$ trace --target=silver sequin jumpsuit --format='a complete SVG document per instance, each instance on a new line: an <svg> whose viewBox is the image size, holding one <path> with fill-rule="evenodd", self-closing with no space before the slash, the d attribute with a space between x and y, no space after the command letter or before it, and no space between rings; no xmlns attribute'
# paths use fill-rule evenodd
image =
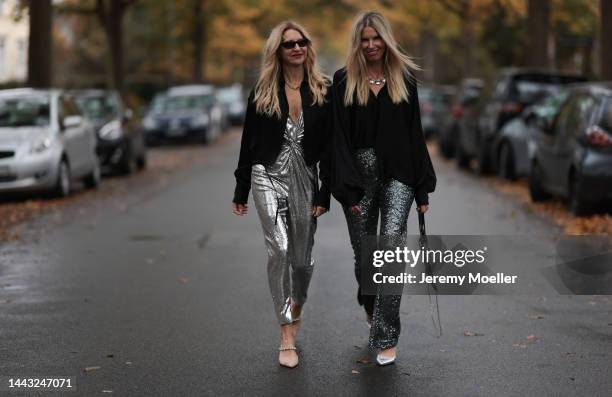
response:
<svg viewBox="0 0 612 397"><path fill-rule="evenodd" d="M303 113L295 122L288 116L284 136L284 141L276 161L271 165L266 166L259 164L252 165L251 183L253 198L262 225L268 256L268 279L276 315L281 324L288 324L295 320L291 313L291 301L302 306L306 300L308 287L312 276L314 262L311 257L316 227L316 219L312 214L313 202L318 183L315 166L307 167L303 154L301 143L304 133Z"/></svg>

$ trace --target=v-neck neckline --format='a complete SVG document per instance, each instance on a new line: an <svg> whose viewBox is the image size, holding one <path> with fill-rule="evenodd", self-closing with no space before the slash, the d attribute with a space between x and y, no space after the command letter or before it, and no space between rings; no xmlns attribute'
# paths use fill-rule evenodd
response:
<svg viewBox="0 0 612 397"><path fill-rule="evenodd" d="M374 95L375 99L379 99L379 96L383 90L384 89L385 89L387 85L386 83L382 85L382 86L378 92L379 93L375 93L373 89L369 86L368 85L368 90Z"/></svg>
<svg viewBox="0 0 612 397"><path fill-rule="evenodd" d="M300 120L302 119L303 115L303 110L302 108L298 117L297 121L294 121L290 113L288 114L288 118L291 122L294 125L298 125Z"/></svg>

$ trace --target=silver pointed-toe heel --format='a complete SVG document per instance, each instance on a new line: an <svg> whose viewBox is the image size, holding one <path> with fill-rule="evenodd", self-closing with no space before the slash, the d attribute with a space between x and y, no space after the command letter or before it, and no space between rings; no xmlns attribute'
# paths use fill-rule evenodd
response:
<svg viewBox="0 0 612 397"><path fill-rule="evenodd" d="M377 353L376 361L379 366L384 366L389 365L394 363L396 359L396 355L392 357L383 356L379 353L378 355Z"/></svg>

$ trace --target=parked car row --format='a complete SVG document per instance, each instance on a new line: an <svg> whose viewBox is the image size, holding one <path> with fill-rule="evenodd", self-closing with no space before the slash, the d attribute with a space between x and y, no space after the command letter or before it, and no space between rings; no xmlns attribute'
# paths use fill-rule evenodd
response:
<svg viewBox="0 0 612 397"><path fill-rule="evenodd" d="M236 85L223 88L217 88L211 85L188 85L172 87L165 92L156 95L144 120L144 126L147 145L154 145L165 142L180 140L189 140L204 143L209 143L215 140L231 125L242 123L246 107L244 101L241 85Z"/></svg>
<svg viewBox="0 0 612 397"><path fill-rule="evenodd" d="M57 196L67 196L72 189L72 183L81 179L86 187L95 188L100 184L103 167L117 168L126 173L133 171L133 165L142 168L146 166L146 155L142 131L131 110L126 108L116 92L100 90L68 91L56 89L45 90L25 88L0 91L0 194L16 192L47 192Z"/></svg>
<svg viewBox="0 0 612 397"><path fill-rule="evenodd" d="M540 201L555 195L565 199L570 210L577 215L588 214L602 205L607 207L612 204L612 84L602 83L589 83L581 76L512 68L503 70L490 90L483 90L483 83L471 79L463 81L457 90L452 111L443 120L438 142L442 155L449 157L455 156L459 168L468 168L472 159L476 159L476 171L480 174L496 172L501 178L514 179L523 176L529 177L529 191L533 201Z"/></svg>

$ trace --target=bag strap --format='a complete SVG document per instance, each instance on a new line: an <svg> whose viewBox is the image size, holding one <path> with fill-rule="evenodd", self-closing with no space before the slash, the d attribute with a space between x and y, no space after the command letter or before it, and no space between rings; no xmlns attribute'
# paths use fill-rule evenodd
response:
<svg viewBox="0 0 612 397"><path fill-rule="evenodd" d="M438 331L438 337L442 337L442 330L438 300L438 288L435 282L430 285L426 283L426 286L430 308L430 313L434 328ZM420 239L420 244L427 248L427 237L426 233L424 213L418 212ZM425 263L426 274L430 275L433 274L431 263ZM430 286L433 291L433 300L432 297L432 291L430 291Z"/></svg>

